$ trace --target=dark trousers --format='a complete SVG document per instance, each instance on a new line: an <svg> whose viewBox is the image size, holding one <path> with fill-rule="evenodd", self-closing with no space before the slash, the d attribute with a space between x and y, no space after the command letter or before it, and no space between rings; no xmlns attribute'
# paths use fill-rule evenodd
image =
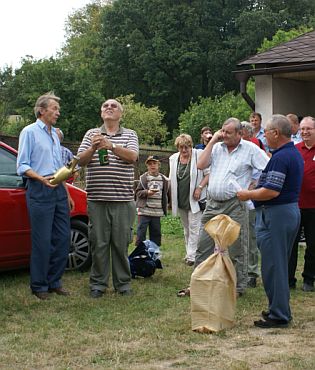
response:
<svg viewBox="0 0 315 370"><path fill-rule="evenodd" d="M298 248L301 231L302 227L304 228L304 234L306 243L306 247L304 259L304 269L302 273L303 278L304 282L313 285L315 278L315 211L314 207L309 209L300 209L301 217L301 223L299 232L296 239L294 243L289 262L289 285L294 286L297 280L295 277L296 270L298 257Z"/></svg>
<svg viewBox="0 0 315 370"><path fill-rule="evenodd" d="M296 202L291 204L278 205L256 208L256 227L257 243L261 253L261 274L264 287L269 303L270 318L288 321L291 319L291 314L289 302L290 296L288 280L288 263L292 248L300 223L300 213Z"/></svg>
<svg viewBox="0 0 315 370"><path fill-rule="evenodd" d="M149 239L159 246L161 246L161 226L160 217L157 217L140 215L138 218L137 239L136 243L138 246L138 243L143 241L146 240L146 235L148 227L149 229Z"/></svg>
<svg viewBox="0 0 315 370"><path fill-rule="evenodd" d="M50 188L35 180L28 180L27 191L26 197L31 226L31 233L32 245L30 267L30 286L33 291L40 292L44 292L51 288L56 288L61 287L61 278L66 266L70 243L70 215L67 194L65 189L62 184L54 188Z"/></svg>

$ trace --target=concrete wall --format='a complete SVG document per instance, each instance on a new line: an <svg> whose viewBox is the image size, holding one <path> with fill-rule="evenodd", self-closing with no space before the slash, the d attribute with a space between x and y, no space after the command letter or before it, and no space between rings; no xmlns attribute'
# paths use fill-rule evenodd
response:
<svg viewBox="0 0 315 370"><path fill-rule="evenodd" d="M305 81L301 81L278 78L274 78L273 81L273 101L274 113L286 114L290 113L294 113L298 116L303 116L310 115L314 116L315 110L315 105L312 101L312 96L314 99L315 87L315 83Z"/></svg>
<svg viewBox="0 0 315 370"><path fill-rule="evenodd" d="M255 95L256 111L262 114L263 120L263 126L268 118L273 114L284 114L293 113L299 116L309 116L307 115L315 116L315 82L280 78L275 78L271 75L255 76Z"/></svg>
<svg viewBox="0 0 315 370"><path fill-rule="evenodd" d="M273 106L273 89L272 87L273 83L271 75L265 75L261 76L255 76L255 111L260 113L262 116L262 125L264 128L266 120L274 113Z"/></svg>

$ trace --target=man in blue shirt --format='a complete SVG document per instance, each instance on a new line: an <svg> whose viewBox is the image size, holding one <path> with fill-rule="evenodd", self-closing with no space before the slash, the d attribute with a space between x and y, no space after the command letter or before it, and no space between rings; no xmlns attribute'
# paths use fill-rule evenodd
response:
<svg viewBox="0 0 315 370"><path fill-rule="evenodd" d="M53 185L49 181L58 169L63 166L59 139L54 126L60 114L59 99L50 92L37 98L34 110L37 119L35 123L28 125L22 130L19 140L19 149L17 161L17 173L27 178L27 187L26 197L31 226L32 249L31 253L30 270L31 277L30 286L33 294L39 299L44 300L49 299L49 293L53 292L59 295L68 296L69 292L62 288L61 277L66 266L67 259L70 242L70 208L74 205L70 197L65 184Z"/></svg>
<svg viewBox="0 0 315 370"><path fill-rule="evenodd" d="M263 283L269 303L268 311L262 311L263 320L254 321L255 326L262 328L287 327L292 318L289 302L290 296L288 280L288 263L295 238L299 228L300 220L300 214L298 206L298 199L302 183L304 165L302 157L291 141L291 125L287 118L281 115L273 115L266 125L265 134L269 147L274 150L271 158L261 175L256 190L242 190L238 192L238 198L243 201L254 200L256 211L256 227L257 243L261 253L261 270Z"/></svg>
<svg viewBox="0 0 315 370"><path fill-rule="evenodd" d="M256 112L252 112L249 117L249 119L250 123L253 128L254 132L254 137L255 137L260 140L263 144L266 152L268 153L269 151L269 149L267 141L264 134L264 130L262 126L261 127L262 121L262 117L260 113Z"/></svg>

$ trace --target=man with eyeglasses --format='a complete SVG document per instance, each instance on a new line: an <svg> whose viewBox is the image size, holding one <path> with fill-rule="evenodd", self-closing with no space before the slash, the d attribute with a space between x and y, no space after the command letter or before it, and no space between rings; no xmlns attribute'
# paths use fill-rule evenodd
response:
<svg viewBox="0 0 315 370"><path fill-rule="evenodd" d="M300 124L301 137L303 141L296 145L304 160L304 173L301 192L300 191L299 205L301 216L301 223L299 232L294 243L289 263L289 285L292 289L296 287L296 280L295 275L297 264L298 252L298 248L302 226L304 230L306 245L304 260L304 268L302 273L303 281L302 290L306 292L314 292L315 266L315 118L308 116L310 117L304 117Z"/></svg>
<svg viewBox="0 0 315 370"><path fill-rule="evenodd" d="M123 112L123 106L115 99L108 99L101 105L101 115L103 122L101 127L88 130L85 135L78 151L80 166L87 166L86 177L86 185L89 219L89 231L92 255L92 264L90 276L90 298L101 298L109 287L110 265L112 265L112 277L114 290L122 295L131 295L131 289L130 285L131 279L130 268L128 258L128 246L132 240L132 228L136 213L133 188L134 178L134 164L138 158L139 146L136 132L121 126L120 122Z"/></svg>
<svg viewBox="0 0 315 370"><path fill-rule="evenodd" d="M259 179L256 189L252 190L241 190L237 193L238 199L244 201L253 200L256 208L256 229L257 243L261 253L261 273L264 287L269 303L268 310L261 312L263 320L254 321L255 326L261 328L280 328L287 327L292 318L289 302L290 296L288 280L288 264L293 244L299 228L300 220L300 214L298 206L298 199L302 183L303 171L303 159L291 140L291 124L284 115L273 115L266 125L265 134L269 147L274 150L271 158Z"/></svg>
<svg viewBox="0 0 315 370"><path fill-rule="evenodd" d="M236 242L229 248L229 254L236 270L237 276L237 284L236 289L238 297L242 296L247 288L248 278L248 210L246 204L238 200L236 196L236 189L234 183L239 187L248 188L252 180L254 170L258 171L262 171L265 167L269 159L265 152L261 150L258 146L246 140L241 139L242 127L240 121L236 118L231 117L224 122L221 129L215 133L203 151L198 158L197 167L201 169L209 168L210 171L207 189L208 198L207 205L202 217L201 222L202 226L208 221L217 215L221 214L225 214L241 224L241 228L240 235ZM214 241L202 227L199 234L195 263L195 267L208 258L214 251L215 246Z"/></svg>

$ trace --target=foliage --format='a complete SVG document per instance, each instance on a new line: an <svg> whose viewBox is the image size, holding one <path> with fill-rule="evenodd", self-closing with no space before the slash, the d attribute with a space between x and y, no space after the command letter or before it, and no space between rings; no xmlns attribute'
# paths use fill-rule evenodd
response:
<svg viewBox="0 0 315 370"><path fill-rule="evenodd" d="M167 133L167 129L165 124L162 121L164 114L157 107L153 107L149 108L140 103L135 103L133 99L135 97L132 95L123 96L117 98L122 103L124 108L124 112L123 116L122 123L125 127L132 129L137 132L140 144L161 144L165 141Z"/></svg>
<svg viewBox="0 0 315 370"><path fill-rule="evenodd" d="M176 119L189 105L200 97L215 97L237 88L237 84L231 72L239 60L254 53L265 37L270 38L279 28L287 30L293 26L309 23L314 13L314 4L313 0L291 1L224 1L208 0L176 1L160 0L116 0L111 7L105 7L102 19L103 31L103 58L104 68L107 72L105 88L113 95L134 93L136 101L141 101L148 105L158 105L166 114L169 129L173 130L176 126Z"/></svg>
<svg viewBox="0 0 315 370"><path fill-rule="evenodd" d="M203 126L210 126L215 131L220 128L225 120L230 117L235 117L241 120L248 120L251 110L240 94L235 95L231 91L221 97L209 98L200 98L200 101L195 103L191 103L190 108L180 115L179 120L180 133L188 133L192 136L194 143L198 143L200 139L200 131ZM249 92L253 93L253 84L251 81Z"/></svg>
<svg viewBox="0 0 315 370"><path fill-rule="evenodd" d="M292 29L288 31L281 30L281 29L277 31L275 35L272 38L272 40L269 40L265 37L261 46L257 51L260 53L265 51L273 47L274 47L291 40L301 35L311 31L314 29L303 26L302 26L297 29Z"/></svg>
<svg viewBox="0 0 315 370"><path fill-rule="evenodd" d="M236 91L238 84L232 73L238 61L256 52L264 39L270 40L277 30L287 31L302 26L309 27L314 25L315 5L314 0L243 0L235 1L199 0L181 1L159 0L124 0L108 1L96 0L69 16L66 26L66 38L64 46L56 58L37 60L27 57L23 58L21 68L14 71L10 70L0 71L0 125L6 113L20 113L27 124L34 119L32 111L36 98L49 90L54 90L61 98L62 115L59 122L68 140L80 140L87 129L96 125L99 120L99 108L102 100L108 97L134 95L134 101L149 107L156 107L164 113L163 117L170 132L177 129L179 115L189 108L190 104L199 102L201 98L211 98L215 100L229 91Z"/></svg>

